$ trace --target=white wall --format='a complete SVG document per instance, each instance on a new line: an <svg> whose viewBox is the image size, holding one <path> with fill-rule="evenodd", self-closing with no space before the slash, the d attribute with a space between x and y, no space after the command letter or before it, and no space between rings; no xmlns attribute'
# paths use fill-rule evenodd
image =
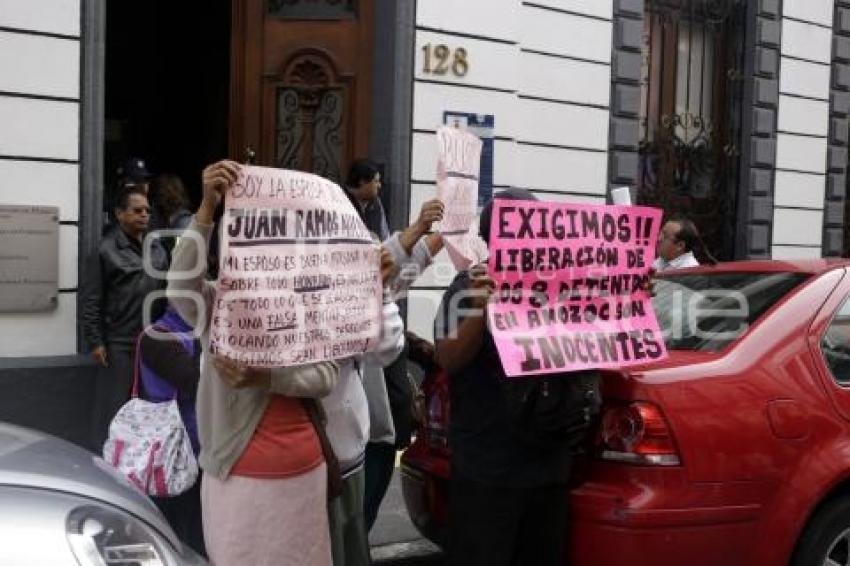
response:
<svg viewBox="0 0 850 566"><path fill-rule="evenodd" d="M58 308L51 313L28 314L0 314L0 357L70 355L76 352L76 308L78 280L79 160L80 80L80 0L0 0L0 86L0 204L25 204L59 206L61 219L59 275L60 296Z"/></svg>
<svg viewBox="0 0 850 566"><path fill-rule="evenodd" d="M821 256L828 145L830 77L831 75L833 0L783 0L783 10L776 167L774 202L772 256L777 259L816 258Z"/></svg>
<svg viewBox="0 0 850 566"><path fill-rule="evenodd" d="M441 124L444 110L495 115L494 192L511 185L529 188L541 199L604 204L607 183L609 111L611 70L613 0L538 0L533 7L518 0L418 0L414 92L410 220L415 219L422 203L436 195L434 183L436 163L435 131ZM435 263L415 284L408 302L408 328L428 339L432 339L433 320L442 295L456 273L443 252ZM426 44L466 48L471 66L465 77L437 76L423 72L423 48Z"/></svg>

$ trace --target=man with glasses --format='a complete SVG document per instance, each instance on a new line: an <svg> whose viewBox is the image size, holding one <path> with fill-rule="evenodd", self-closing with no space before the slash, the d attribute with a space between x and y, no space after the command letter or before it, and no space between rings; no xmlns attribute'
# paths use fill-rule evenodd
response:
<svg viewBox="0 0 850 566"><path fill-rule="evenodd" d="M109 201L114 202L124 193L129 191L138 192L146 196L152 205L154 200L150 190L153 176L146 164L145 160L139 157L130 157L121 164L116 170L116 180L113 191L110 192ZM108 210L107 221L103 231L104 235L118 228L118 222L113 209ZM155 207L151 206L149 229L154 229L158 226Z"/></svg>
<svg viewBox="0 0 850 566"><path fill-rule="evenodd" d="M693 222L687 219L676 219L667 221L659 232L657 250L657 257L653 265L653 269L658 272L674 269L681 269L700 265L694 254L695 249L703 247L696 227Z"/></svg>
<svg viewBox="0 0 850 566"><path fill-rule="evenodd" d="M143 311L147 294L163 288L165 281L146 271L143 255L143 241L150 222L150 205L144 189L138 186L126 186L118 196L114 212L118 226L104 235L97 254L87 260L87 283L82 316L85 337L91 348L92 358L105 369L99 373L93 424L94 443L97 447L105 440L109 422L128 397L132 381L135 342L143 326ZM148 249L150 267L163 272L167 270L167 255L158 241ZM158 313L147 313L153 321Z"/></svg>

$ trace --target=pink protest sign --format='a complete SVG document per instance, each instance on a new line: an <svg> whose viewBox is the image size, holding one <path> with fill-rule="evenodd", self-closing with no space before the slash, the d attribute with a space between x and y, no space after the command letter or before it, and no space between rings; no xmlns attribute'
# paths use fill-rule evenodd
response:
<svg viewBox="0 0 850 566"><path fill-rule="evenodd" d="M440 225L440 230L452 261L457 269L465 269L483 259L478 252L481 246L475 240L479 238L471 229L477 216L478 191L482 144L478 137L464 129L442 126L437 131L438 160L437 167L437 196L445 206L444 217Z"/></svg>
<svg viewBox="0 0 850 566"><path fill-rule="evenodd" d="M378 247L341 188L322 177L294 171L244 166L237 182L226 196L222 228L220 272L211 329L211 352L257 367L280 367L343 358L366 352L377 345L382 294Z"/></svg>
<svg viewBox="0 0 850 566"><path fill-rule="evenodd" d="M591 368L625 367L666 357L666 350L650 300L650 279L648 273L655 254L655 246L661 222L661 211L653 208L630 206L609 206L496 199L494 205L490 241L489 272L496 284L496 292L488 308L490 327L507 376L542 374Z"/></svg>

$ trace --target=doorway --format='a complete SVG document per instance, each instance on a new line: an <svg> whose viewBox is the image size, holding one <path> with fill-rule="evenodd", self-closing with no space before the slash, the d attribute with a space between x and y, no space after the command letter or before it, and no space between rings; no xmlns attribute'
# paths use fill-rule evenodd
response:
<svg viewBox="0 0 850 566"><path fill-rule="evenodd" d="M371 157L382 171L382 199L392 227L406 226L408 217L410 167L408 147L411 127L415 3L366 0L212 0L202 3L151 1L138 3L109 2L106 17L104 168L104 210L111 210L118 168L128 157L143 157L152 173L174 173L182 179L194 204L201 198L200 173L205 165L225 157L245 162L251 154L256 164L311 171L341 183L353 158Z"/></svg>
<svg viewBox="0 0 850 566"><path fill-rule="evenodd" d="M118 167L129 157L143 157L151 173L175 173L182 179L194 204L201 196L200 173L205 164L228 156L228 136L230 75L231 0L210 0L202 3L149 0L145 2L109 2L106 11L104 170L105 184L104 206L108 211L113 203Z"/></svg>
<svg viewBox="0 0 850 566"><path fill-rule="evenodd" d="M326 2L287 0L239 0L233 4L233 78L230 152L234 155L253 155L259 165L299 170L317 174L340 184L344 182L347 169L353 158L369 156L369 139L372 102L374 11L373 0L353 0Z"/></svg>

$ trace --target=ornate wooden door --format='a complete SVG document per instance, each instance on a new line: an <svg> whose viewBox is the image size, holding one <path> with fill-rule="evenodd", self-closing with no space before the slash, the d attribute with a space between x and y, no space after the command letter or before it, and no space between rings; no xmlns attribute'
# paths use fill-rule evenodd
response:
<svg viewBox="0 0 850 566"><path fill-rule="evenodd" d="M309 171L341 183L351 159L368 155L372 56L373 0L233 0L230 126L230 153L233 158L245 159L247 151L254 152L256 164Z"/></svg>

